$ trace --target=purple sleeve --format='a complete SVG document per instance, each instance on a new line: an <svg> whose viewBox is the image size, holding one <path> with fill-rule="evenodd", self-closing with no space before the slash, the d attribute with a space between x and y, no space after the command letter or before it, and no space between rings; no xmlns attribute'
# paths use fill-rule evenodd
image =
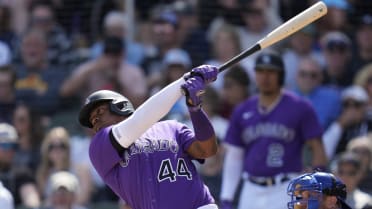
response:
<svg viewBox="0 0 372 209"><path fill-rule="evenodd" d="M196 139L195 136L195 134L190 128L183 124L175 121L174 122L178 124L174 127L178 127L177 135L178 135L177 139L180 146L185 153L187 153L187 150ZM204 159L195 159L199 161L199 163L204 163Z"/></svg>
<svg viewBox="0 0 372 209"><path fill-rule="evenodd" d="M303 135L303 139L307 140L315 138L321 138L323 131L319 121L316 115L315 111L309 102L305 101L304 100L303 111L303 116L301 122L301 131Z"/></svg>
<svg viewBox="0 0 372 209"><path fill-rule="evenodd" d="M237 146L244 147L244 145L241 139L241 127L240 123L241 119L241 106L238 106L233 112L230 118L228 129L224 141L229 144Z"/></svg>
<svg viewBox="0 0 372 209"><path fill-rule="evenodd" d="M110 140L110 137L111 127L107 127L99 131L93 138L90 145L89 150L89 156L92 163L94 167L100 176L104 179L106 179L103 177L107 176L108 172L116 165L122 160L117 152L117 151L113 146Z"/></svg>
<svg viewBox="0 0 372 209"><path fill-rule="evenodd" d="M179 140L179 143L182 149L182 150L186 151L196 139L195 136L195 134L190 128L183 124L176 121L171 121L175 123L176 123L177 131L177 136L178 134L177 140Z"/></svg>

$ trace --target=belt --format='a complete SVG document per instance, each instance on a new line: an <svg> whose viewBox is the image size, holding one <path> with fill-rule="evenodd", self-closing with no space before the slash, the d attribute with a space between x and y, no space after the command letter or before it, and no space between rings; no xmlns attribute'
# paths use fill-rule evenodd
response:
<svg viewBox="0 0 372 209"><path fill-rule="evenodd" d="M280 177L279 178L274 176L272 177L261 177L249 176L248 179L251 182L258 185L263 186L271 186L277 184L282 183L286 181L290 180L290 177L286 175L284 175Z"/></svg>

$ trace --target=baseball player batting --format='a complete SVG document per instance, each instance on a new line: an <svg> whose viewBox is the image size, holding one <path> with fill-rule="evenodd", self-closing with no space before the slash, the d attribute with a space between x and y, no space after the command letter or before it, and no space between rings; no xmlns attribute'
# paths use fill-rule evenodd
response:
<svg viewBox="0 0 372 209"><path fill-rule="evenodd" d="M242 189L240 195L238 209L283 209L287 204L285 192L288 182L304 170L302 163L302 151L305 145L309 146L312 152L312 167L325 167L327 159L321 142L322 130L314 111L309 102L282 88L284 84L285 72L283 61L278 53L268 51L258 55L255 64L255 77L258 90L258 94L250 97L235 108L231 117L229 127L225 138L226 148L221 196L223 209L232 208L232 201L239 182L243 177Z"/></svg>
<svg viewBox="0 0 372 209"><path fill-rule="evenodd" d="M129 100L124 96L112 91L102 90L92 93L87 99L79 114L79 121L83 126L93 129L95 133L90 144L89 155L94 167L107 185L133 209L217 209L214 199L200 178L192 161L195 159L200 161L215 154L217 150L216 136L209 119L201 108L201 98L206 84L216 80L218 72L217 67L204 65L193 69L182 78L175 81L150 98L135 110ZM178 99L182 96L181 89L185 92L187 104L193 126L193 131L185 125L173 120L160 121L169 111Z"/></svg>

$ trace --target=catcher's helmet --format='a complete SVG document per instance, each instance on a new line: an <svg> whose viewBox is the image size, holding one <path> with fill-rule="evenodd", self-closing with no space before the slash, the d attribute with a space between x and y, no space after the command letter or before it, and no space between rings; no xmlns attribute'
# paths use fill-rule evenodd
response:
<svg viewBox="0 0 372 209"><path fill-rule="evenodd" d="M279 72L279 82L280 86L283 86L285 81L285 72L283 60L279 54L273 51L265 51L258 55L255 61L255 69L267 69L278 70Z"/></svg>
<svg viewBox="0 0 372 209"><path fill-rule="evenodd" d="M321 199L323 195L336 196L340 205L340 209L352 209L344 202L346 198L346 187L344 183L343 183L331 173L321 172L310 173L304 174L292 180L289 184L287 189L287 193L291 196L291 200L288 204L288 209L319 209Z"/></svg>
<svg viewBox="0 0 372 209"><path fill-rule="evenodd" d="M120 94L109 90L100 90L95 92L88 96L86 100L84 105L80 111L79 116L79 120L80 124L87 127L91 128L94 126L90 123L89 119L91 111L100 103L103 102L109 102L109 107L110 111L119 115L126 116L127 116L131 115L134 111L133 105L131 103L127 98Z"/></svg>

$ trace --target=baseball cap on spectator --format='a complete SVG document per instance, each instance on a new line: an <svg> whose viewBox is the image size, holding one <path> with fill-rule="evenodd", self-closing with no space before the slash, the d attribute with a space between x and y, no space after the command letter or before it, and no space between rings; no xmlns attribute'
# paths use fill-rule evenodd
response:
<svg viewBox="0 0 372 209"><path fill-rule="evenodd" d="M172 65L181 65L185 67L187 69L191 67L191 60L189 54L185 51L181 49L177 48L176 48L168 51L165 55L163 61L164 67L166 67Z"/></svg>
<svg viewBox="0 0 372 209"><path fill-rule="evenodd" d="M16 129L11 125L7 123L0 123L0 148L4 150L15 149L17 145L18 141L18 135Z"/></svg>
<svg viewBox="0 0 372 209"><path fill-rule="evenodd" d="M11 125L7 123L0 123L0 143L17 143L18 137L18 135L15 128Z"/></svg>
<svg viewBox="0 0 372 209"><path fill-rule="evenodd" d="M360 161L359 157L354 153L350 152L343 152L339 157L338 155L337 162L338 166L342 165L343 164L352 164L355 168L359 169L361 164Z"/></svg>
<svg viewBox="0 0 372 209"><path fill-rule="evenodd" d="M195 14L195 10L191 4L190 2L186 1L176 0L178 1L173 2L172 6L175 13L179 15L191 15Z"/></svg>
<svg viewBox="0 0 372 209"><path fill-rule="evenodd" d="M155 14L153 20L154 23L168 23L172 25L176 28L178 27L178 18L176 14L176 13L171 10L167 10L163 11L160 11L156 13Z"/></svg>
<svg viewBox="0 0 372 209"><path fill-rule="evenodd" d="M369 98L368 94L367 93L365 89L360 86L354 85L349 87L348 87L342 91L341 96L342 100L344 101L349 99L353 100L357 102L364 103L368 102Z"/></svg>
<svg viewBox="0 0 372 209"><path fill-rule="evenodd" d="M53 192L57 191L61 189L64 189L72 193L74 193L78 192L78 181L77 177L73 174L69 172L65 171L60 171L51 175L50 180L51 187L52 191Z"/></svg>
<svg viewBox="0 0 372 209"><path fill-rule="evenodd" d="M255 67L255 69L275 69L284 70L284 64L282 58L277 53L271 52L263 52L256 58Z"/></svg>
<svg viewBox="0 0 372 209"><path fill-rule="evenodd" d="M11 59L11 53L9 47L4 43L0 41L0 66L4 66L10 63Z"/></svg>
<svg viewBox="0 0 372 209"><path fill-rule="evenodd" d="M124 27L128 25L128 18L126 14L122 12L118 11L110 11L104 18L104 24L102 24L106 27L114 27L119 26Z"/></svg>
<svg viewBox="0 0 372 209"><path fill-rule="evenodd" d="M350 49L351 47L351 39L345 34L341 32L337 31L331 31L333 32L328 32L328 33L324 35L321 41L323 48L331 51L334 50L343 50Z"/></svg>

